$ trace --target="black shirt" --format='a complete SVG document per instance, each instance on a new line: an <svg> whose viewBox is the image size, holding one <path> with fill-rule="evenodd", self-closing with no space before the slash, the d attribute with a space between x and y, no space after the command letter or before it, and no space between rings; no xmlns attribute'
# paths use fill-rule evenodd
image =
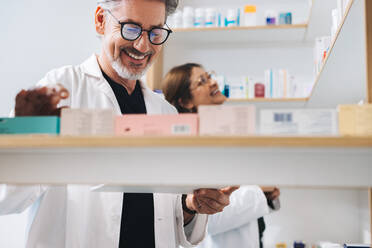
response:
<svg viewBox="0 0 372 248"><path fill-rule="evenodd" d="M154 221L154 205L153 194L124 193L120 233L119 248L136 247L155 248ZM137 80L135 88L131 95L129 95L125 87L113 81L102 71L104 77L110 85L115 95L120 107L122 114L146 114L147 112L145 103L140 83Z"/></svg>

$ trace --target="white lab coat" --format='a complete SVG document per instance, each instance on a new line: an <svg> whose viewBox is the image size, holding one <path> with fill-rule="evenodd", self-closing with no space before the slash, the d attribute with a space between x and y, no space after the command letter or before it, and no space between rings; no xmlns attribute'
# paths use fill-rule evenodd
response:
<svg viewBox="0 0 372 248"><path fill-rule="evenodd" d="M223 212L212 215L209 216L206 239L197 248L227 248L234 247L255 248L259 248L259 238L258 223L257 219L269 213L269 208L267 204L267 200L261 188L257 186L243 186L233 193L230 198L230 205L225 208Z"/></svg>
<svg viewBox="0 0 372 248"><path fill-rule="evenodd" d="M0 215L19 213L31 206L27 243L26 248L60 248L64 247L73 248L118 248L119 241L123 193L106 193L90 192L90 186L80 186L72 185L56 187L39 185L33 186L20 186L0 185ZM97 109L108 108L113 109L116 114L121 114L120 108L111 87L103 77L95 55L92 55L89 59L79 66L69 66L51 71L40 81L40 85L60 83L70 92L70 98L62 101L61 105L65 105L75 108L93 108ZM192 223L184 228L183 223L183 213L180 195L170 194L154 194L154 210L155 242L157 248L173 248L179 245L190 247L200 242L204 237L206 229L207 215L196 215ZM155 94L143 84L141 84L148 114L177 114L175 108Z"/></svg>

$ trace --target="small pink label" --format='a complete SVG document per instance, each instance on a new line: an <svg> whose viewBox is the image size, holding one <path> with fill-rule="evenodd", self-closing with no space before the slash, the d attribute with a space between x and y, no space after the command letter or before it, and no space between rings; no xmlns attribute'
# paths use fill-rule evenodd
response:
<svg viewBox="0 0 372 248"><path fill-rule="evenodd" d="M115 124L115 135L124 136L196 136L198 133L198 114L189 114L167 115L156 115L134 114L125 115L116 117Z"/></svg>

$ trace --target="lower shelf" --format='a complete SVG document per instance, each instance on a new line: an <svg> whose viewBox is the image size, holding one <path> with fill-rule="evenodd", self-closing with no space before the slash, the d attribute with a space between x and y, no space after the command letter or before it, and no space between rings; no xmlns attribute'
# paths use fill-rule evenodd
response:
<svg viewBox="0 0 372 248"><path fill-rule="evenodd" d="M310 187L365 188L372 187L372 138L355 137L345 138L340 137L306 138L243 137L239 138L227 137L151 138L88 138L28 137L0 137L0 182L14 184L78 184L124 186L143 192L187 192L195 188L250 184L275 185L282 187Z"/></svg>

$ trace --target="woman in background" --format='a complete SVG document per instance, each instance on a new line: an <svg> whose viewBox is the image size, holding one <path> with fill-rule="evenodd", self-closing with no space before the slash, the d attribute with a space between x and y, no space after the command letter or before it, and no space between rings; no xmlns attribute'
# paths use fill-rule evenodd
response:
<svg viewBox="0 0 372 248"><path fill-rule="evenodd" d="M230 205L225 208L223 212L209 216L209 221L207 230L208 234L204 242L201 243L199 247L212 248L240 247L253 248L263 247L261 240L265 225L262 217L270 212L270 209L275 210L279 209L279 199L280 191L276 188L268 189L264 190L257 186L243 186L232 194L230 200ZM206 72L200 64L190 63L175 67L168 72L163 83L163 92L167 101L176 107L179 113L196 113L199 105L218 105L222 104L226 101L226 97L221 93L215 80L213 80L211 73Z"/></svg>

